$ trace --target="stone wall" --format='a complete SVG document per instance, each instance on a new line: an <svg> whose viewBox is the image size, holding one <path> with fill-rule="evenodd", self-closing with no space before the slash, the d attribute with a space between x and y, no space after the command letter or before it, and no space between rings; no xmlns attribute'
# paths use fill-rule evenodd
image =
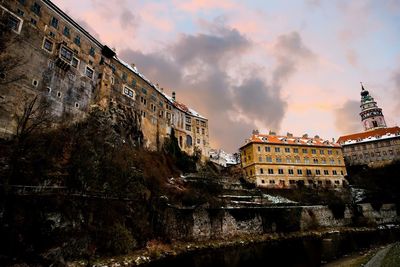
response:
<svg viewBox="0 0 400 267"><path fill-rule="evenodd" d="M356 207L359 212L354 212L352 207L348 206L338 214L334 212L327 206L320 205L316 206L271 207L253 208L219 209L207 209L203 208L189 209L181 209L169 207L165 211L160 223L163 227L163 234L170 239L187 240L203 240L215 238L228 238L234 236L243 234L258 235L271 232L285 232L314 230L312 229L346 226L352 226L354 223L357 216L363 218L363 222L368 224L369 226L390 223L397 223L399 220L395 204L384 204L377 210L373 209L371 204L361 204Z"/></svg>

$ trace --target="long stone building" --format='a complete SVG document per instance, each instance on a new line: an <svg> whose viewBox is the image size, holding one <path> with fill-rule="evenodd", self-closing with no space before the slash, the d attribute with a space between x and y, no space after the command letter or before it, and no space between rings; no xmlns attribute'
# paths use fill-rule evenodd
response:
<svg viewBox="0 0 400 267"><path fill-rule="evenodd" d="M255 130L252 135L240 149L242 167L248 180L254 183L259 187L274 188L290 188L302 185L313 187L343 187L346 183L345 176L347 175L341 147L339 144L322 139L318 136L311 138L306 135L299 137L295 137L289 133L285 136L278 136L273 133L267 134L260 134Z"/></svg>
<svg viewBox="0 0 400 267"><path fill-rule="evenodd" d="M362 124L364 128L364 132L355 133L343 136L338 139L338 143L342 145L344 153L345 161L347 165L359 165L368 164L372 166L376 165L377 166L384 165L395 160L400 160L400 129L398 126L394 127L387 127L382 110L382 109L378 107L377 103L367 90L362 85L361 92L361 110L360 114Z"/></svg>
<svg viewBox="0 0 400 267"><path fill-rule="evenodd" d="M0 76L2 80L0 100L2 108L0 110L0 136L5 137L15 134L17 125L16 116L23 110L23 104L36 96L46 99L50 104L51 112L60 122L82 120L94 106L105 110L116 109L125 116L130 116L140 121L146 147L155 150L174 127L181 149L191 154L196 148L202 151L203 157L208 154L209 140L208 120L192 109L177 101L174 93L169 97L161 87L148 80L133 64L129 64L120 59L114 51L99 41L49 0L10 0L0 2L1 17L12 30L9 40L2 54L20 63L8 70L3 70Z"/></svg>

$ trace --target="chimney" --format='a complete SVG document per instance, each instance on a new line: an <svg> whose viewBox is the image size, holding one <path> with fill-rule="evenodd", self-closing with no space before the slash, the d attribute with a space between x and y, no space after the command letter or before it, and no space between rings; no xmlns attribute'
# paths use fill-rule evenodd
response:
<svg viewBox="0 0 400 267"><path fill-rule="evenodd" d="M276 134L276 132L270 130L269 133L269 135L271 135L275 136Z"/></svg>
<svg viewBox="0 0 400 267"><path fill-rule="evenodd" d="M161 88L161 92L164 92L164 88Z"/></svg>
<svg viewBox="0 0 400 267"><path fill-rule="evenodd" d="M332 138L332 143L335 143L335 138Z"/></svg>
<svg viewBox="0 0 400 267"><path fill-rule="evenodd" d="M176 98L176 94L174 90L172 93L172 98L175 102Z"/></svg>
<svg viewBox="0 0 400 267"><path fill-rule="evenodd" d="M130 64L133 69L137 68L136 67L134 63L132 63Z"/></svg>
<svg viewBox="0 0 400 267"><path fill-rule="evenodd" d="M254 135L258 135L259 133L260 132L256 129L252 131L253 136Z"/></svg>
<svg viewBox="0 0 400 267"><path fill-rule="evenodd" d="M293 134L288 132L287 133L287 137L293 137Z"/></svg>
<svg viewBox="0 0 400 267"><path fill-rule="evenodd" d="M302 138L308 138L308 134L306 133L304 134L303 134Z"/></svg>
<svg viewBox="0 0 400 267"><path fill-rule="evenodd" d="M315 135L314 138L315 139L320 139L319 135Z"/></svg>

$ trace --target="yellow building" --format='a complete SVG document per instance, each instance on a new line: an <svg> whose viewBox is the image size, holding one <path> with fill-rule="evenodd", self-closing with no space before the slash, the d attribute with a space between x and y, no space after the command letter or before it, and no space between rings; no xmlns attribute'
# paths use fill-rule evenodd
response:
<svg viewBox="0 0 400 267"><path fill-rule="evenodd" d="M293 135L288 133L287 136L278 136L272 133L268 135L258 133L258 131L254 131L252 135L240 149L242 167L245 175L248 180L254 183L259 187L274 188L289 188L301 185L316 187L318 186L331 187L342 187L346 184L345 175L347 175L341 147L339 144L322 139L317 136L310 138L306 135L299 137L293 137Z"/></svg>

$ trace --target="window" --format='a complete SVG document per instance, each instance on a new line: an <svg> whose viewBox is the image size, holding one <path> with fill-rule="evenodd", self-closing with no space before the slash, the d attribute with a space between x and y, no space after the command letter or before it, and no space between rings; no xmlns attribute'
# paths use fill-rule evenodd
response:
<svg viewBox="0 0 400 267"><path fill-rule="evenodd" d="M23 17L24 16L24 12L22 10L18 9L17 10L17 14Z"/></svg>
<svg viewBox="0 0 400 267"><path fill-rule="evenodd" d="M73 52L69 49L64 46L61 46L60 51L60 56L61 58L69 63L71 63L73 56Z"/></svg>
<svg viewBox="0 0 400 267"><path fill-rule="evenodd" d="M385 151L383 151L383 156L386 156L387 154L387 152Z"/></svg>
<svg viewBox="0 0 400 267"><path fill-rule="evenodd" d="M59 90L57 93L57 97L60 98L61 98L62 94Z"/></svg>
<svg viewBox="0 0 400 267"><path fill-rule="evenodd" d="M264 174L263 168L260 168L260 174Z"/></svg>
<svg viewBox="0 0 400 267"><path fill-rule="evenodd" d="M322 158L321 161L322 164L326 164L326 159L324 158Z"/></svg>
<svg viewBox="0 0 400 267"><path fill-rule="evenodd" d="M261 181L262 184L265 184L265 180L263 178Z"/></svg>
<svg viewBox="0 0 400 267"><path fill-rule="evenodd" d="M22 26L23 20L16 16L10 13L7 13L8 16L7 21L7 26L15 32L19 34L21 30Z"/></svg>
<svg viewBox="0 0 400 267"><path fill-rule="evenodd" d="M77 69L79 65L79 60L75 57L73 57L72 60L71 64L72 66L73 67Z"/></svg>
<svg viewBox="0 0 400 267"><path fill-rule="evenodd" d="M145 88L141 88L141 90L143 94L147 94L147 90Z"/></svg>
<svg viewBox="0 0 400 267"><path fill-rule="evenodd" d="M266 146L265 148L265 152L270 152L270 147Z"/></svg>
<svg viewBox="0 0 400 267"><path fill-rule="evenodd" d="M318 164L318 159L316 158L314 158L313 161L314 164Z"/></svg>
<svg viewBox="0 0 400 267"><path fill-rule="evenodd" d="M332 173L333 175L337 175L337 171L335 170L333 170Z"/></svg>
<svg viewBox="0 0 400 267"><path fill-rule="evenodd" d="M270 185L271 184L275 184L275 180L269 180Z"/></svg>
<svg viewBox="0 0 400 267"><path fill-rule="evenodd" d="M334 159L330 159L330 164L334 164L335 162L335 160Z"/></svg>
<svg viewBox="0 0 400 267"><path fill-rule="evenodd" d="M290 153L290 148L285 148L285 152L288 153Z"/></svg>
<svg viewBox="0 0 400 267"><path fill-rule="evenodd" d="M59 22L57 18L53 17L52 18L50 24L51 26L57 29L58 29L58 22Z"/></svg>
<svg viewBox="0 0 400 267"><path fill-rule="evenodd" d="M202 129L202 133L204 136L205 132L205 129L203 127Z"/></svg>
<svg viewBox="0 0 400 267"><path fill-rule="evenodd" d="M91 79L93 79L94 74L94 70L87 66L86 65L85 74L85 75Z"/></svg>
<svg viewBox="0 0 400 267"><path fill-rule="evenodd" d="M329 175L329 171L328 170L324 170L324 175Z"/></svg>
<svg viewBox="0 0 400 267"><path fill-rule="evenodd" d="M316 175L320 175L321 174L320 170L316 170L315 173L316 171Z"/></svg>
<svg viewBox="0 0 400 267"><path fill-rule="evenodd" d="M259 145L257 148L258 152L262 151L261 150L261 147Z"/></svg>
<svg viewBox="0 0 400 267"><path fill-rule="evenodd" d="M39 83L37 80L33 79L32 81L32 85L35 87L37 87Z"/></svg>
<svg viewBox="0 0 400 267"><path fill-rule="evenodd" d="M324 150L321 149L320 152L321 156L322 155L324 154Z"/></svg>
<svg viewBox="0 0 400 267"><path fill-rule="evenodd" d="M316 154L316 149L311 149L311 153L314 154Z"/></svg>
<svg viewBox="0 0 400 267"><path fill-rule="evenodd" d="M75 108L79 108L79 103L77 102L75 102Z"/></svg>
<svg viewBox="0 0 400 267"><path fill-rule="evenodd" d="M280 147L275 147L275 152L280 152Z"/></svg>
<svg viewBox="0 0 400 267"><path fill-rule="evenodd" d="M93 57L95 56L95 48L93 47L91 47L89 51L89 55Z"/></svg>
<svg viewBox="0 0 400 267"><path fill-rule="evenodd" d="M192 124L191 123L191 118L190 117L186 117L185 121L186 119L186 123Z"/></svg>
<svg viewBox="0 0 400 267"><path fill-rule="evenodd" d="M19 2L21 5L25 5L26 1L27 0L19 0Z"/></svg>
<svg viewBox="0 0 400 267"><path fill-rule="evenodd" d="M290 157L287 157L286 159L286 163L291 163L292 161Z"/></svg>
<svg viewBox="0 0 400 267"><path fill-rule="evenodd" d="M308 153L307 149L302 149L302 153Z"/></svg>
<svg viewBox="0 0 400 267"><path fill-rule="evenodd" d="M289 184L293 185L297 182L296 181L291 179L290 181L289 179Z"/></svg>
<svg viewBox="0 0 400 267"><path fill-rule="evenodd" d="M310 162L309 158L304 158L304 163L310 163Z"/></svg>
<svg viewBox="0 0 400 267"><path fill-rule="evenodd" d="M200 144L200 139L197 139L197 144Z"/></svg>
<svg viewBox="0 0 400 267"><path fill-rule="evenodd" d="M31 18L30 23L35 26L36 26L37 22L35 19Z"/></svg>
<svg viewBox="0 0 400 267"><path fill-rule="evenodd" d="M295 163L300 163L300 159L297 155L295 158Z"/></svg>
<svg viewBox="0 0 400 267"><path fill-rule="evenodd" d="M278 157L276 157L276 162L280 163L281 161L282 163L282 158Z"/></svg>
<svg viewBox="0 0 400 267"><path fill-rule="evenodd" d="M123 94L131 98L135 98L135 94L133 90L126 86L124 86L123 90Z"/></svg>
<svg viewBox="0 0 400 267"><path fill-rule="evenodd" d="M80 46L81 43L80 36L76 35L78 36L75 36L74 41L75 44L79 46Z"/></svg>
<svg viewBox="0 0 400 267"><path fill-rule="evenodd" d="M268 169L268 174L274 174L274 170L272 169Z"/></svg>
<svg viewBox="0 0 400 267"><path fill-rule="evenodd" d="M299 152L298 148L293 148L293 153L298 153Z"/></svg>
<svg viewBox="0 0 400 267"><path fill-rule="evenodd" d="M187 135L186 138L186 143L188 146L192 146L192 137L189 135ZM250 171L251 173L252 175L252 171Z"/></svg>
<svg viewBox="0 0 400 267"><path fill-rule="evenodd" d="M328 185L331 185L333 183L329 180L327 180L324 182Z"/></svg>
<svg viewBox="0 0 400 267"><path fill-rule="evenodd" d="M284 173L283 169L278 169L278 174L284 174Z"/></svg>
<svg viewBox="0 0 400 267"><path fill-rule="evenodd" d="M288 169L288 173L289 175L293 175L294 174L294 170L292 169Z"/></svg>
<svg viewBox="0 0 400 267"><path fill-rule="evenodd" d="M306 171L306 175L311 175L312 174L311 170L307 169Z"/></svg>
<svg viewBox="0 0 400 267"><path fill-rule="evenodd" d="M300 169L298 169L297 172L298 175L302 175L302 170Z"/></svg>
<svg viewBox="0 0 400 267"><path fill-rule="evenodd" d="M191 131L191 125L186 125L186 129L187 131Z"/></svg>
<svg viewBox="0 0 400 267"><path fill-rule="evenodd" d="M272 162L272 158L269 156L266 157L266 162Z"/></svg>
<svg viewBox="0 0 400 267"><path fill-rule="evenodd" d="M42 48L47 51L51 53L53 51L54 43L48 39L46 38L44 38L43 44Z"/></svg>
<svg viewBox="0 0 400 267"><path fill-rule="evenodd" d="M31 8L31 11L35 13L36 15L40 15L41 10L41 6L36 2L35 1Z"/></svg>
<svg viewBox="0 0 400 267"><path fill-rule="evenodd" d="M262 162L262 157L260 155L259 160L259 162Z"/></svg>
<svg viewBox="0 0 400 267"><path fill-rule="evenodd" d="M63 35L67 37L70 37L70 29L66 26L65 26L63 31Z"/></svg>
<svg viewBox="0 0 400 267"><path fill-rule="evenodd" d="M328 155L332 155L332 150L328 150Z"/></svg>

